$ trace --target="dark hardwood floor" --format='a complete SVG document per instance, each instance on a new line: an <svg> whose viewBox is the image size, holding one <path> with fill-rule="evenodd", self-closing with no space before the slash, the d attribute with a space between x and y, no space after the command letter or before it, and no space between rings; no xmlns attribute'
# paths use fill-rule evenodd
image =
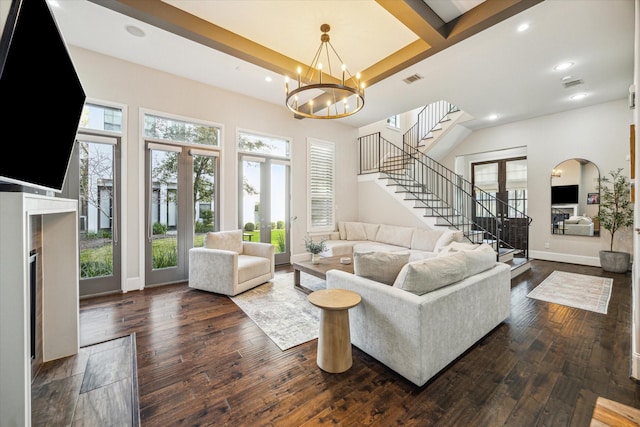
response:
<svg viewBox="0 0 640 427"><path fill-rule="evenodd" d="M352 368L343 374L328 374L318 368L315 361L317 339L282 352L228 297L189 289L185 284L168 285L124 294L82 300L80 306L81 345L85 346L135 332L137 344L138 383L141 424L145 426L188 426L217 425L242 426L359 425L478 426L589 426L598 396L640 408L640 386L630 376L631 274L606 274L601 268L533 260L531 269L512 280L512 314L507 320L423 387L417 387L354 347ZM615 278L607 316L527 298L527 294L554 270L560 270ZM277 275L292 271L288 268L279 270Z"/></svg>

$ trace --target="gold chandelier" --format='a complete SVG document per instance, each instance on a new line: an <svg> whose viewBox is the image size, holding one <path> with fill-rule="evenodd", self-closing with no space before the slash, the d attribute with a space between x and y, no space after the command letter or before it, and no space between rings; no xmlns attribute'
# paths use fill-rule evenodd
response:
<svg viewBox="0 0 640 427"><path fill-rule="evenodd" d="M297 88L289 91L289 78L285 76L286 100L286 105L298 118L302 117L318 119L335 119L349 116L361 110L364 105L364 92L365 84L360 81L360 72L355 77L351 75L346 66L330 42L329 32L330 27L327 23L320 26L322 32L320 45L303 78L302 73L302 67L297 68ZM342 73L340 80L332 75L331 52L340 63ZM321 56L326 57L327 71L323 78L323 66L321 62Z"/></svg>

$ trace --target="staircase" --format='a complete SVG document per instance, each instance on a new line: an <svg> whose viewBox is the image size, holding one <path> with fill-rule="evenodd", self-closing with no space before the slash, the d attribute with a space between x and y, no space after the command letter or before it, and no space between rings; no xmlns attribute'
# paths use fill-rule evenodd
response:
<svg viewBox="0 0 640 427"><path fill-rule="evenodd" d="M360 152L360 175L377 174L377 183L431 227L445 227L461 230L468 241L475 243L487 243L493 247L499 261L511 264L513 277L529 269L528 250L528 235L531 218L488 193L476 188L468 181L426 155L421 151L431 145L439 132L443 132L452 115L461 113L456 107L443 101L425 107L419 115L418 122L404 136L402 149L385 139L378 133L367 135L359 138ZM495 212L508 212L508 216L499 218Z"/></svg>

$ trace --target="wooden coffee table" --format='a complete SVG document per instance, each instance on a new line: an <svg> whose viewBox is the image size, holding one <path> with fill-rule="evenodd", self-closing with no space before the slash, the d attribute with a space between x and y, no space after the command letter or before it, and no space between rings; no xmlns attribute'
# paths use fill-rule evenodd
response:
<svg viewBox="0 0 640 427"><path fill-rule="evenodd" d="M294 288L299 290L307 294L309 294L314 291L301 285L300 277L300 273L303 272L322 279L326 281L326 272L332 269L335 269L351 273L353 273L353 262L349 264L340 264L340 256L336 256L334 257L329 257L321 258L319 264L313 264L311 260L305 261L298 261L292 263L294 270Z"/></svg>

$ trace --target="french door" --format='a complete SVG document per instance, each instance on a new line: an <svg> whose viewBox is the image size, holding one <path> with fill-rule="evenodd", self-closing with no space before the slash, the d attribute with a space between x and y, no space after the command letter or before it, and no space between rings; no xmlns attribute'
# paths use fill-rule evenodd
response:
<svg viewBox="0 0 640 427"><path fill-rule="evenodd" d="M239 165L239 187L240 191L239 204L239 227L244 229L245 240L257 241L275 244L275 265L289 263L291 254L290 245L290 160L272 158L267 156L253 155L241 155Z"/></svg>
<svg viewBox="0 0 640 427"><path fill-rule="evenodd" d="M78 200L79 250L80 281L79 296L86 296L121 291L121 287L120 194L120 138L88 133L79 133L71 162L69 166L64 196Z"/></svg>
<svg viewBox="0 0 640 427"><path fill-rule="evenodd" d="M476 209L474 220L495 235L499 235L502 241L513 247L521 246L524 238L522 231L526 229L528 222L526 215L527 211L527 162L525 157L520 157L482 162L472 163L472 180L475 187L484 191L475 193L476 199L489 209L487 211ZM496 222L487 214L491 214L498 218Z"/></svg>
<svg viewBox="0 0 640 427"><path fill-rule="evenodd" d="M188 279L188 250L195 246L202 246L205 232L218 229L218 211L216 205L218 161L216 151L201 149L178 145L147 142L146 159L146 230L145 253L145 286L150 286L184 281Z"/></svg>

